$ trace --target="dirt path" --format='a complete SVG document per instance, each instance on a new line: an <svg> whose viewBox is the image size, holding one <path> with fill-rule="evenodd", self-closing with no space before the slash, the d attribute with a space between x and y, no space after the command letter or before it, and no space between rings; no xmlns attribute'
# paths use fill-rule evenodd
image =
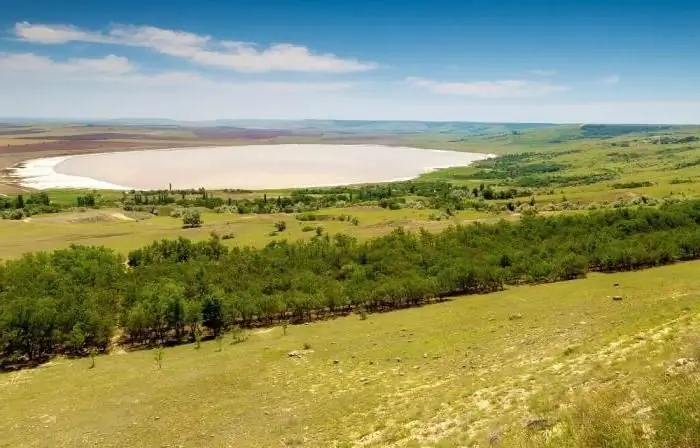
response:
<svg viewBox="0 0 700 448"><path fill-rule="evenodd" d="M135 219L127 216L124 214L120 212L115 212L111 214L112 217L123 221L135 221Z"/></svg>

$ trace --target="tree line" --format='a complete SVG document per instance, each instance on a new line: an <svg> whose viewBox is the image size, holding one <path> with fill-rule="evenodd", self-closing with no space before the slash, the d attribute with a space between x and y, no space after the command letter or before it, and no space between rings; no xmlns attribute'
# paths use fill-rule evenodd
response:
<svg viewBox="0 0 700 448"><path fill-rule="evenodd" d="M122 202L126 210L160 206L201 207L223 212L246 214L295 213L319 210L325 208L345 207L359 205L378 205L384 208L395 209L419 205L424 208L461 210L469 208L471 202L478 200L505 200L532 196L532 191L528 189L508 188L496 188L483 184L476 186L461 185L440 181L405 181L373 185L296 189L291 191L289 195L270 197L266 194L255 198L238 198L218 196L204 189L194 190L162 190L125 192Z"/></svg>
<svg viewBox="0 0 700 448"><path fill-rule="evenodd" d="M355 311L374 312L419 305L455 295L486 293L501 290L505 285L530 284L580 278L592 270L607 272L637 269L700 258L700 200L650 207L628 208L548 217L526 216L521 221L451 227L439 233L409 232L399 228L387 235L360 241L345 235L324 235L300 242L275 241L262 248L227 248L216 235L205 241L194 242L185 238L158 241L130 253L126 259L107 248L77 246L48 253L28 253L21 258L0 264L0 358L4 364L41 360L58 353L78 355L107 348L118 329L126 342L137 345L181 343L219 334L233 327L267 325L282 321L302 322Z"/></svg>

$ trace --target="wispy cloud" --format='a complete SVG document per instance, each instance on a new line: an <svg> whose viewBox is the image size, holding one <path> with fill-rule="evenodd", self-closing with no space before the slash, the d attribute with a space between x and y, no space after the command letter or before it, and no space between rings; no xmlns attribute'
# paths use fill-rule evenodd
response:
<svg viewBox="0 0 700 448"><path fill-rule="evenodd" d="M616 75L609 75L611 76L607 76L599 78L599 83L609 85L614 85L618 84L621 80L620 76Z"/></svg>
<svg viewBox="0 0 700 448"><path fill-rule="evenodd" d="M213 79L194 72L178 71L169 71L154 73L145 73L125 57L110 55L100 58L79 58L60 61L32 53L0 53L0 80L7 80L14 76L15 82L18 78L26 82L39 79L58 81L62 80L85 81L96 83L119 83L137 86L160 87L194 87L224 90L243 89L263 90L270 92L328 92L346 90L352 88L352 83L344 82L236 82L225 79Z"/></svg>
<svg viewBox="0 0 700 448"><path fill-rule="evenodd" d="M532 69L534 70L529 70L528 73L532 75L544 77L549 77L557 75L558 72L554 70Z"/></svg>
<svg viewBox="0 0 700 448"><path fill-rule="evenodd" d="M70 75L87 76L124 75L134 71L135 67L131 64L127 58L114 55L110 55L100 58L79 58L58 62L44 56L40 56L32 53L0 53L0 69L4 72L35 73L51 75Z"/></svg>
<svg viewBox="0 0 700 448"><path fill-rule="evenodd" d="M377 68L376 63L342 58L330 53L316 53L306 47L287 43L274 44L266 48L260 48L253 43L217 40L209 36L148 26L132 26L124 25L114 26L105 31L97 31L85 30L69 25L32 24L27 22L16 23L14 30L17 37L25 41L40 44L63 44L71 42L82 42L119 45L147 48L159 53L188 60L196 64L226 68L241 72L261 72L284 71L341 73L367 71Z"/></svg>
<svg viewBox="0 0 700 448"><path fill-rule="evenodd" d="M568 90L566 86L557 85L546 82L539 82L524 80L476 81L478 82L445 82L413 77L408 77L407 82L417 87L424 88L436 94L468 96L482 98L511 98L540 97Z"/></svg>

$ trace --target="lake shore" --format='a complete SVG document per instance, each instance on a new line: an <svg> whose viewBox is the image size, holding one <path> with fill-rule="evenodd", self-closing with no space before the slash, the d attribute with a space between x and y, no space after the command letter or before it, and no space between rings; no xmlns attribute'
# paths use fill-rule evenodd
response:
<svg viewBox="0 0 700 448"><path fill-rule="evenodd" d="M90 154L45 158L26 161L14 168L12 174L23 187L38 189L62 188L127 189L140 189L144 190L172 188L205 188L212 189L235 188L254 190L317 187L408 180L437 169L468 165L494 155L394 146L368 145L279 144L275 145L193 147Z"/></svg>

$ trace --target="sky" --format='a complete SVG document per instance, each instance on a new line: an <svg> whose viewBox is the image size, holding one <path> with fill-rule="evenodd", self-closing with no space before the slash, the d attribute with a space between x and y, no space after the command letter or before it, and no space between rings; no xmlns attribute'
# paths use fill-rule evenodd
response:
<svg viewBox="0 0 700 448"><path fill-rule="evenodd" d="M700 123L700 27L700 3L691 1L597 0L580 1L452 0L355 0L350 2L325 0L197 0L102 0L2 0L0 19L0 117L88 119L125 118L168 118L180 120L241 119L331 119L604 123Z"/></svg>

